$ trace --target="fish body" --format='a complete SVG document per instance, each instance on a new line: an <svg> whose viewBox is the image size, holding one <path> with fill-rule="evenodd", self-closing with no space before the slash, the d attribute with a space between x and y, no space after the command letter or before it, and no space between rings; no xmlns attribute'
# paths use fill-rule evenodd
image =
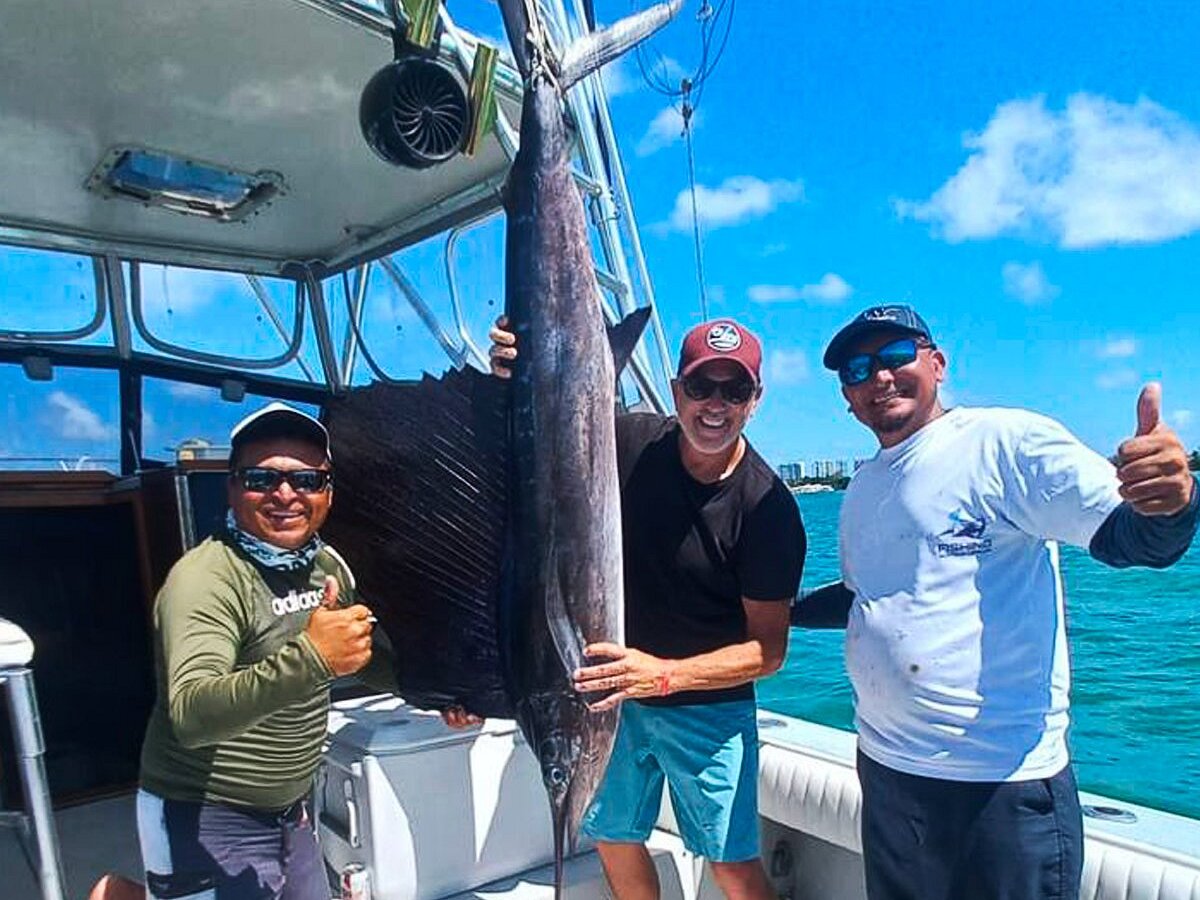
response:
<svg viewBox="0 0 1200 900"><path fill-rule="evenodd" d="M619 494L615 450L615 372L601 311L580 191L570 171L567 134L558 91L548 76L536 77L526 86L518 150L506 188L506 310L521 351L513 367L510 521L511 563L500 605L501 633L508 638L501 650L518 720L538 758L554 814L556 839L571 841L603 773L615 734L617 711L591 712L572 686L572 671L584 664L582 648L590 642L623 640L623 592Z"/></svg>
<svg viewBox="0 0 1200 900"><path fill-rule="evenodd" d="M558 867L565 844L574 845L577 828L601 781L615 737L618 710L591 711L571 683L574 671L585 664L583 647L599 641L623 643L623 581L619 487L615 447L616 367L602 313L581 193L571 171L563 92L579 78L612 59L672 18L680 2L663 4L584 37L553 58L533 0L499 0L505 26L524 85L519 147L506 184L506 312L520 351L513 365L511 423L510 566L500 607L502 631L508 638L500 650L518 721L538 757L552 809Z"/></svg>
<svg viewBox="0 0 1200 900"><path fill-rule="evenodd" d="M525 81L519 148L506 183L506 311L520 348L509 382L466 368L412 383L378 383L334 399L323 410L337 466L337 501L323 532L351 563L361 592L393 646L398 687L408 702L430 708L460 706L483 716L515 716L539 762L553 817L557 892L561 895L563 858L603 776L615 737L617 711L592 712L571 684L587 643L623 640L623 583L619 487L615 443L616 379L650 313L640 309L610 331L605 327L581 194L572 174L562 91L671 18L680 2L662 4L573 43L558 60L551 57L533 0L499 0L516 61Z"/></svg>

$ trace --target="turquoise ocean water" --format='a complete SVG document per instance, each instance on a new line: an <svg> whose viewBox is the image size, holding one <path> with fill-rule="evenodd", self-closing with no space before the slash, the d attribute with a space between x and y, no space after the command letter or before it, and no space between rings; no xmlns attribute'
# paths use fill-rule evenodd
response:
<svg viewBox="0 0 1200 900"><path fill-rule="evenodd" d="M1166 571L1108 569L1075 548L1064 547L1062 553L1073 675L1070 744L1080 788L1200 819L1200 547L1194 546L1180 562ZM842 654L843 632L792 629L787 662L781 671L758 685L759 706L830 726L852 731L851 697ZM803 588L810 589L839 577L836 553L836 528L841 492L797 496L810 541Z"/></svg>

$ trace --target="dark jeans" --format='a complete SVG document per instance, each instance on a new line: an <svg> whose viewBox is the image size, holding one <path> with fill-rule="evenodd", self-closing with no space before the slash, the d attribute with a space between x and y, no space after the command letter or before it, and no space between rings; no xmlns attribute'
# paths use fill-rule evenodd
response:
<svg viewBox="0 0 1200 900"><path fill-rule="evenodd" d="M239 809L215 804L160 800L144 793L139 797L139 823L149 896L158 900L193 898L205 900L330 900L329 886L306 803L301 801L282 813Z"/></svg>
<svg viewBox="0 0 1200 900"><path fill-rule="evenodd" d="M1082 872L1083 826L1076 784L1070 764L1053 777L1021 782L955 782L905 774L876 763L859 752L858 771L863 794L862 833L867 892L870 900L1078 900Z"/></svg>

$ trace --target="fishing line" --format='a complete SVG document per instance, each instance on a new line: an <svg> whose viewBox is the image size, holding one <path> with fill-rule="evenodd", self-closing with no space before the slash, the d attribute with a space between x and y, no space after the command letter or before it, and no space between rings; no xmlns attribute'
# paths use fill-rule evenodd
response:
<svg viewBox="0 0 1200 900"><path fill-rule="evenodd" d="M683 120L683 131L687 153L689 187L691 200L693 232L698 283L700 297L702 321L709 321L705 276L703 264L703 250L697 199L694 156L691 125L694 107L689 105L686 92L681 112Z"/></svg>
<svg viewBox="0 0 1200 900"><path fill-rule="evenodd" d="M648 70L641 45L636 50L636 57L643 82L656 92L680 102L671 105L679 115L683 123L682 134L685 140L695 259L702 320L709 319L706 281L703 258L703 245L697 193L693 125L697 108L702 99L704 88L723 56L728 42L737 0L722 0L715 6L705 0L695 16L700 25L700 58L692 74L680 79L678 87L671 83L667 74L670 68L667 59L656 49L657 62L654 70Z"/></svg>

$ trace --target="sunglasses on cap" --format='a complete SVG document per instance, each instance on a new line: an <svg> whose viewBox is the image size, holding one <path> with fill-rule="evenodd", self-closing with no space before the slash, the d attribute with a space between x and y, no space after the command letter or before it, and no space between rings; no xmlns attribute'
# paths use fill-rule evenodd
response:
<svg viewBox="0 0 1200 900"><path fill-rule="evenodd" d="M757 386L753 380L745 377L726 380L717 380L698 374L692 374L681 379L681 386L685 395L693 401L703 401L708 399L716 392L727 402L733 405L742 405L749 401L756 391Z"/></svg>
<svg viewBox="0 0 1200 900"><path fill-rule="evenodd" d="M276 490L284 481L296 492L302 494L317 493L327 488L332 482L332 471L325 469L303 469L285 470L263 467L241 467L236 472L236 477L244 490L259 493L266 493Z"/></svg>
<svg viewBox="0 0 1200 900"><path fill-rule="evenodd" d="M926 347L932 349L934 345L911 338L903 338L891 342L881 347L873 353L859 353L849 357L838 367L838 377L844 386L854 386L864 383L879 369L893 370L913 363L917 358L919 350Z"/></svg>

